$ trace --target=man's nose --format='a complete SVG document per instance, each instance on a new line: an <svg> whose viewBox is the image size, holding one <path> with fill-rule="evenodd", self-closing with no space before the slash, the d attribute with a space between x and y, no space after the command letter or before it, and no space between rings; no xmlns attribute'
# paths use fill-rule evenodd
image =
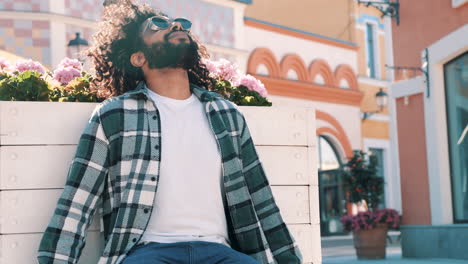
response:
<svg viewBox="0 0 468 264"><path fill-rule="evenodd" d="M171 31L175 31L182 30L182 26L180 22L176 21L173 21L171 24Z"/></svg>

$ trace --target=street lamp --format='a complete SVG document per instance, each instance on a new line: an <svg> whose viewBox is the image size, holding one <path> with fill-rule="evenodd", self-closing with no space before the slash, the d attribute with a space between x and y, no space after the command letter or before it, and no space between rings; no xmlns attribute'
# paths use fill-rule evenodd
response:
<svg viewBox="0 0 468 264"><path fill-rule="evenodd" d="M78 60L79 58L79 54L81 50L81 48L88 46L89 46L88 41L80 37L80 33L78 32L75 33L75 38L69 41L68 45L67 46L69 47L78 54Z"/></svg>
<svg viewBox="0 0 468 264"><path fill-rule="evenodd" d="M400 6L399 0L367 0L369 1L358 0L358 4L363 4L367 6L365 7L372 6L376 8L382 13L381 17L388 16L396 19L396 24L399 25L400 21L400 16L399 12Z"/></svg>
<svg viewBox="0 0 468 264"><path fill-rule="evenodd" d="M377 92L375 96L376 100L376 103L379 108L379 110L378 111L370 112L363 112L362 120L364 121L374 114L378 113L383 111L383 108L387 105L388 101L388 96L386 92L385 93L381 87L379 91L380 92Z"/></svg>

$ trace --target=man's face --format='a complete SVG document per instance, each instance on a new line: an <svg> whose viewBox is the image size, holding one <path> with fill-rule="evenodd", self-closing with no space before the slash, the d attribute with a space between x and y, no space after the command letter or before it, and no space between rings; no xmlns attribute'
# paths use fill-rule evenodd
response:
<svg viewBox="0 0 468 264"><path fill-rule="evenodd" d="M198 46L192 39L188 30L190 26L187 21L175 19L175 21L164 16L159 16L147 20L141 25L140 34L145 45L141 50L143 53L148 63L148 67L151 69L168 68L179 68L190 69L195 65L198 53Z"/></svg>

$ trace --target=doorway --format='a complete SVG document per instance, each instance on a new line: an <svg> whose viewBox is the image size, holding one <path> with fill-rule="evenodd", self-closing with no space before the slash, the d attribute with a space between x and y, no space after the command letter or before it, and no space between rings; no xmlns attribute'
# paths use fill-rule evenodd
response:
<svg viewBox="0 0 468 264"><path fill-rule="evenodd" d="M344 234L342 226L339 220L342 216L346 214L346 201L342 177L342 170L343 165L336 149L329 139L325 136L319 136L318 139L317 155L318 159L319 194L320 206L320 212L321 232L322 236L326 236Z"/></svg>

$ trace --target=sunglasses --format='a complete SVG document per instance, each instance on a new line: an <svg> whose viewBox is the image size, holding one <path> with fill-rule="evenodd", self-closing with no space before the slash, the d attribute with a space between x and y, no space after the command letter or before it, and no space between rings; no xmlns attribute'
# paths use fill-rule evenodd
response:
<svg viewBox="0 0 468 264"><path fill-rule="evenodd" d="M146 25L142 31L142 33L144 33L149 29L153 31L163 30L169 28L172 24L173 22L177 22L181 25L183 30L190 30L190 29L192 25L191 21L187 20L188 19L182 18L169 19L162 17L158 16L154 16L149 18L145 21Z"/></svg>

